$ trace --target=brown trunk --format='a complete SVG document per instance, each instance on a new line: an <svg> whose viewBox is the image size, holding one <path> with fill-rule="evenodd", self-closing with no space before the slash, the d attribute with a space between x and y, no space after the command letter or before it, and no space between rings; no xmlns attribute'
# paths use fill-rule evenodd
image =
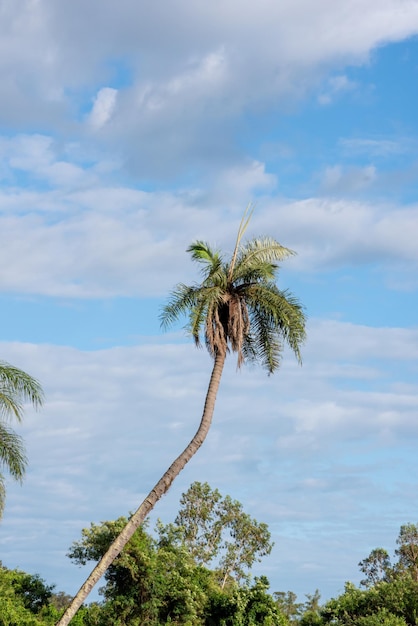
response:
<svg viewBox="0 0 418 626"><path fill-rule="evenodd" d="M204 441L210 428L218 390L226 356L225 354L218 353L215 360L207 393L202 418L198 430L189 444L173 463L154 487L136 511L131 517L124 528L95 567L55 626L66 626L74 616L78 609L84 602L95 585L122 550L137 529L158 501L169 489L173 481L191 458L192 458Z"/></svg>

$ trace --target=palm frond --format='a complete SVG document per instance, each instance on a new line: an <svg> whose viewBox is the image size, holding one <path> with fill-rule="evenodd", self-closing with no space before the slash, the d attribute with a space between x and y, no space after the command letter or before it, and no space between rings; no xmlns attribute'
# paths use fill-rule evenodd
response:
<svg viewBox="0 0 418 626"><path fill-rule="evenodd" d="M208 272L202 284L207 287L215 287L220 288L224 290L227 288L227 278L226 267L220 260L219 263L214 264Z"/></svg>
<svg viewBox="0 0 418 626"><path fill-rule="evenodd" d="M203 331L202 329L204 328L207 315L207 310L208 306L206 301L202 298L189 312L189 322L186 327L186 329L193 338L197 347L201 347L201 340L200 336Z"/></svg>
<svg viewBox="0 0 418 626"><path fill-rule="evenodd" d="M255 238L240 247L236 264L232 276L233 281L238 280L248 272L262 264L270 264L272 269L277 261L281 261L290 256L295 255L295 252L283 246L271 238L268 237L264 238Z"/></svg>
<svg viewBox="0 0 418 626"><path fill-rule="evenodd" d="M292 350L301 364L301 354L300 349L306 338L305 326L306 320L304 310L298 299L288 291L280 291L274 283L271 283L266 285L254 284L249 287L247 295L250 308L264 315L274 325L276 333L281 335L284 340Z"/></svg>
<svg viewBox="0 0 418 626"><path fill-rule="evenodd" d="M27 463L24 446L22 438L6 425L0 422L0 464L5 467L6 467L12 477L16 480L21 481L24 475Z"/></svg>
<svg viewBox="0 0 418 626"><path fill-rule="evenodd" d="M253 266L247 267L242 267L242 273L236 276L234 283L236 285L236 289L240 291L244 290L253 283L267 283L274 282L276 279L279 267L278 265L271 263L261 263L261 262Z"/></svg>
<svg viewBox="0 0 418 626"><path fill-rule="evenodd" d="M192 260L196 262L211 266L218 264L221 260L220 254L217 250L213 250L209 244L203 241L199 240L189 246L186 251L191 254Z"/></svg>
<svg viewBox="0 0 418 626"><path fill-rule="evenodd" d="M279 367L281 359L282 345L274 318L266 312L263 308L257 307L251 307L250 311L251 327L251 331L250 336L246 338L246 354L250 346L252 351L251 360L258 362L271 374Z"/></svg>
<svg viewBox="0 0 418 626"><path fill-rule="evenodd" d="M44 396L42 388L39 382L25 372L3 361L0 361L0 413L3 418L14 417L20 422L22 418L22 409L24 402L30 402L36 409L43 405Z"/></svg>
<svg viewBox="0 0 418 626"><path fill-rule="evenodd" d="M219 251L215 251L206 243L202 241L196 241L188 247L187 252L191 253L192 260L202 264L201 272L203 277L203 284L210 285L217 285L221 286L226 285L227 280L225 266Z"/></svg>
<svg viewBox="0 0 418 626"><path fill-rule="evenodd" d="M23 408L22 404L13 392L12 394L5 386L2 390L0 386L0 419L7 420L14 416L19 423L22 418Z"/></svg>
<svg viewBox="0 0 418 626"><path fill-rule="evenodd" d="M252 215L254 211L254 207L250 202L246 208L243 215L238 231L237 237L228 272L228 282L232 282L232 279L239 248L240 247L240 243L245 232L251 219Z"/></svg>
<svg viewBox="0 0 418 626"><path fill-rule="evenodd" d="M5 480L3 474L0 473L0 518L2 517L4 510L6 492L5 485Z"/></svg>
<svg viewBox="0 0 418 626"><path fill-rule="evenodd" d="M179 283L171 293L167 304L163 308L160 314L160 323L163 328L167 328L183 316L188 314L189 310L193 308L197 301L197 296L199 288L195 286L189 286Z"/></svg>

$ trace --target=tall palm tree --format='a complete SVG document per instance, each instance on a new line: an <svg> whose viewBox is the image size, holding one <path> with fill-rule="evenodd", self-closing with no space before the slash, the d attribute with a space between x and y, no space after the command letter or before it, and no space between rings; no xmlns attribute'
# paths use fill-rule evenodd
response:
<svg viewBox="0 0 418 626"><path fill-rule="evenodd" d="M6 468L11 476L18 481L22 480L25 473L27 461L23 441L10 427L7 422L14 418L20 423L23 416L23 404L28 401L36 408L41 407L43 400L43 392L39 382L23 371L5 362L0 361L0 467ZM4 476L0 472L0 518L4 510L5 492L5 485Z"/></svg>
<svg viewBox="0 0 418 626"><path fill-rule="evenodd" d="M278 268L277 263L294 253L271 238L255 239L242 246L241 241L251 215L246 211L240 226L234 251L230 261L225 262L221 254L202 241L198 241L187 248L193 260L201 264L203 276L201 284L190 286L179 284L172 293L169 301L162 311L161 320L163 327L167 327L184 315L188 316L188 330L198 346L203 335L208 350L214 362L200 425L194 437L179 457L175 460L132 516L125 527L93 570L56 626L66 626L97 582L120 552L157 502L169 489L173 481L204 442L211 424L216 398L227 353L231 350L237 353L239 367L246 361L260 361L271 375L279 365L283 344L287 343L301 362L300 347L305 338L305 318L302 307L294 296L277 288L275 281Z"/></svg>

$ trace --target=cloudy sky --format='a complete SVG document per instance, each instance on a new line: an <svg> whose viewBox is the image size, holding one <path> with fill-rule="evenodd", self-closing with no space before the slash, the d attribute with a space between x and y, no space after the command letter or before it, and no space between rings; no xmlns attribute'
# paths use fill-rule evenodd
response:
<svg viewBox="0 0 418 626"><path fill-rule="evenodd" d="M0 557L4 564L38 574L71 595L89 571L75 567L65 554L89 522L112 519L134 510L193 434L199 421L211 366L209 355L196 350L180 325L164 335L159 328L159 311L175 283L199 278L185 251L191 240L204 239L230 252L241 216L249 201L257 205L248 234L272 236L299 254L283 265L279 286L289 288L304 302L310 319L302 369L286 352L280 372L269 378L257 368L238 371L231 356L219 393L213 428L205 444L154 511L165 523L174 519L180 495L196 479L240 500L250 515L269 524L276 546L256 571L268 575L272 591L293 590L302 596L319 588L325 599L342 591L345 580L359 581L357 563L378 545L392 551L401 524L418 521L418 323L418 120L418 2L414 0L277 0L205 2L198 0L174 0L163 5L146 0L0 0L0 272L1 358L29 372L43 383L47 401L41 413L28 412L18 432L25 438L30 464L23 487L9 481L6 511L0 526Z"/></svg>

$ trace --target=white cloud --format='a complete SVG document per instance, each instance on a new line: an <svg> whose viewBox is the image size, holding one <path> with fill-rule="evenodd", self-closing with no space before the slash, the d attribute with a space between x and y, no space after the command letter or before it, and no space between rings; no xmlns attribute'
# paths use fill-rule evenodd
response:
<svg viewBox="0 0 418 626"><path fill-rule="evenodd" d="M192 68L173 78L167 83L166 90L167 96L177 96L183 93L187 98L191 96L193 97L213 94L214 90L218 91L224 86L227 75L225 52L222 49L217 52L210 53L192 64Z"/></svg>
<svg viewBox="0 0 418 626"><path fill-rule="evenodd" d="M52 137L39 134L21 134L7 138L0 138L0 162L4 178L10 183L12 193L7 194L13 197L15 193L25 194L24 185L20 185L20 191L17 190L19 183L19 175L23 172L31 178L26 188L35 187L38 182L46 183L54 187L72 188L86 184L92 184L94 178L91 171L85 170L76 163L62 160L57 156L59 148Z"/></svg>
<svg viewBox="0 0 418 626"><path fill-rule="evenodd" d="M342 138L339 142L345 154L351 156L366 155L375 158L386 158L401 154L408 152L415 147L413 142L409 136L395 139L381 138L376 139L374 138Z"/></svg>
<svg viewBox="0 0 418 626"><path fill-rule="evenodd" d="M88 120L93 129L97 130L104 126L110 120L115 109L118 91L115 89L108 87L104 87L99 90L94 100L93 107L89 115Z"/></svg>
<svg viewBox="0 0 418 626"><path fill-rule="evenodd" d="M266 208L259 220L252 226L257 230L280 229L280 240L298 252L298 256L291 263L299 269L315 271L326 268L336 268L346 264L353 266L364 264L390 264L393 271L399 262L399 268L404 270L404 263L409 263L412 272L418 258L414 235L418 226L418 208L414 205L403 207L396 207L376 202L365 202L328 198L311 198L301 201L280 203L272 200Z"/></svg>
<svg viewBox="0 0 418 626"><path fill-rule="evenodd" d="M356 359L382 359L413 360L418 359L418 330L402 328L372 328L347 322L327 321L316 321L313 330L313 336L310 340L310 350L315 354L320 352L327 359L340 357L341 361ZM344 340L347 336L351 337L350 341Z"/></svg>
<svg viewBox="0 0 418 626"><path fill-rule="evenodd" d="M323 105L327 105L331 104L334 100L342 94L352 91L358 87L355 82L350 80L347 76L343 75L340 75L329 78L325 87L318 97L319 103Z"/></svg>
<svg viewBox="0 0 418 626"><path fill-rule="evenodd" d="M375 165L370 165L363 167L355 167L343 168L340 164L326 168L323 175L322 184L324 191L331 194L335 193L348 194L359 191L372 185L377 180L377 171Z"/></svg>
<svg viewBox="0 0 418 626"><path fill-rule="evenodd" d="M415 0L376 0L366 3L356 0L340 3L322 0L313 4L305 0L280 2L265 0L257 4L229 0L221 7L197 5L189 0L176 0L161 14L157 6L107 0L101 3L99 11L93 3L88 9L78 0L59 2L17 0L4 6L2 17L2 34L0 48L0 82L3 86L2 121L15 127L32 128L37 127L83 137L86 107L96 98L90 117L91 127L102 130L95 139L104 142L110 154L122 151L126 157L124 166L137 175L158 177L182 171L185 164L197 164L204 169L236 160L237 156L227 140L241 116L251 110L279 108L321 84L327 71L334 73L322 95L327 101L353 86L343 71L347 65L368 62L371 51L384 43L401 40L418 33L418 12ZM94 36L86 25L95 23ZM111 85L115 87L105 87L97 92L97 85Z"/></svg>
<svg viewBox="0 0 418 626"><path fill-rule="evenodd" d="M273 174L267 172L265 164L254 160L254 161L234 167L226 168L219 174L214 182L216 187L213 196L219 195L220 201L228 204L229 207L238 206L240 211L253 198L261 194L269 194L274 191L277 185L277 177ZM216 198L212 197L212 203Z"/></svg>
<svg viewBox="0 0 418 626"><path fill-rule="evenodd" d="M276 176L267 173L263 163L252 160L241 167L229 168L210 180L211 190L186 187L175 192L148 192L111 183L114 172L96 161L87 166L69 159L66 148L60 148L48 137L36 135L4 139L0 146L4 182L0 196L0 222L3 241L0 250L0 287L5 291L66 297L87 298L166 293L180 279L194 276L192 265L184 251L192 240L204 237L224 249L231 245L244 207L262 193L252 223L252 233L272 235L299 254L288 266L298 270L313 272L347 265L376 264L391 267L387 278L395 285L397 269L402 276L402 284L413 278L418 256L414 234L418 227L418 210L414 205L404 208L373 203L326 198L310 198L300 201L287 201L275 199ZM351 189L373 179L374 169L364 170L327 170L328 187ZM15 185L23 171L29 180L24 189ZM407 262L410 268L405 272L403 266Z"/></svg>

